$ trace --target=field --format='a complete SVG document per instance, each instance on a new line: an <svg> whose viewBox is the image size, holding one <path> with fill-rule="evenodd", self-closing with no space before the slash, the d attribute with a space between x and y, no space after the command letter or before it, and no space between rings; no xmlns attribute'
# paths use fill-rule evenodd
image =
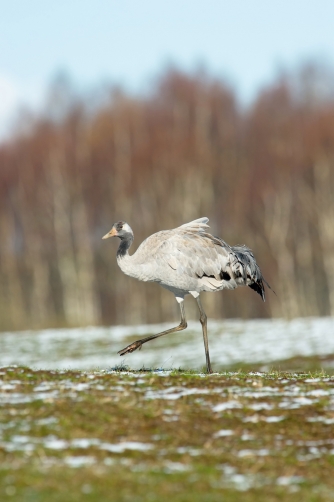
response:
<svg viewBox="0 0 334 502"><path fill-rule="evenodd" d="M187 330L152 342L125 358L120 358L116 352L137 338L165 329L167 325L31 331L0 334L0 500L42 502L167 501L186 502L231 500L236 501L281 500L334 501L334 326L332 317L294 320L209 321L209 340L214 376L202 373L205 360L200 323L191 321Z"/></svg>
<svg viewBox="0 0 334 502"><path fill-rule="evenodd" d="M209 375L179 370L129 371L125 366L103 371L39 370L13 366L0 368L0 499L20 501L132 501L234 501L283 500L324 501L334 500L334 377L322 371L307 373L232 371Z"/></svg>

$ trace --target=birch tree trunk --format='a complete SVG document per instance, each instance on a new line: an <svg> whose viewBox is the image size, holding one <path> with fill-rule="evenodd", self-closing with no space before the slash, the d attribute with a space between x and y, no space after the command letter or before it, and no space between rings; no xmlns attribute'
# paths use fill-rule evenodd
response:
<svg viewBox="0 0 334 502"><path fill-rule="evenodd" d="M83 312L78 289L79 286L78 281L71 227L71 203L69 191L69 182L65 179L64 170L64 165L65 161L62 157L59 152L52 152L48 171L50 190L53 202L53 221L56 251L59 273L61 279L63 299L63 307L66 323L73 326L77 326L83 324L82 320Z"/></svg>
<svg viewBox="0 0 334 502"><path fill-rule="evenodd" d="M265 229L272 254L277 263L278 271L277 280L278 278L278 291L279 305L274 316L283 316L289 318L297 317L300 313L296 284L295 267L293 256L290 250L287 242L290 230L290 226L292 203L292 192L288 189L282 189L269 200L265 200Z"/></svg>
<svg viewBox="0 0 334 502"><path fill-rule="evenodd" d="M2 242L1 264L4 282L3 286L7 312L6 317L9 321L12 329L23 329L28 326L28 320L25 306L23 289L18 264L18 259L17 255L18 251L15 247L16 236L15 231L14 217L10 209L0 220L0 231Z"/></svg>
<svg viewBox="0 0 334 502"><path fill-rule="evenodd" d="M317 216L319 235L322 251L322 256L327 282L329 301L330 315L334 317L334 194L334 165L328 158L324 157L314 165L315 196L316 204L315 208Z"/></svg>

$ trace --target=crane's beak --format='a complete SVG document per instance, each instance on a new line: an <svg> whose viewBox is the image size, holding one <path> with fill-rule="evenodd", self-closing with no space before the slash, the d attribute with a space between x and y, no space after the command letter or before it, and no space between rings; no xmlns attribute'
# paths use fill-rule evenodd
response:
<svg viewBox="0 0 334 502"><path fill-rule="evenodd" d="M107 234L102 237L102 239L106 239L112 237L117 236L117 230L113 227Z"/></svg>

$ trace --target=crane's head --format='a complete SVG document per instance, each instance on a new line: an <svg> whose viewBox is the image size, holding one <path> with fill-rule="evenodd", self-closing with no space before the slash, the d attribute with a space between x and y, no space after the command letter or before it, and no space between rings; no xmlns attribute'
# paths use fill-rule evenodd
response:
<svg viewBox="0 0 334 502"><path fill-rule="evenodd" d="M129 225L125 222L121 221L114 223L111 229L107 234L102 237L102 239L106 239L110 237L118 237L122 239L126 238L129 234L133 236L133 232Z"/></svg>

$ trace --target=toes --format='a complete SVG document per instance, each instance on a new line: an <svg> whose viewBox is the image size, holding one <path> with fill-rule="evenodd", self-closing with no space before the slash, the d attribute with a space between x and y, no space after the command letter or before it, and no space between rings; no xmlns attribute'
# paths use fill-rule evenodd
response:
<svg viewBox="0 0 334 502"><path fill-rule="evenodd" d="M122 356L126 354L126 353L130 353L139 348L143 345L134 343L135 344L132 344L118 352L119 355Z"/></svg>

